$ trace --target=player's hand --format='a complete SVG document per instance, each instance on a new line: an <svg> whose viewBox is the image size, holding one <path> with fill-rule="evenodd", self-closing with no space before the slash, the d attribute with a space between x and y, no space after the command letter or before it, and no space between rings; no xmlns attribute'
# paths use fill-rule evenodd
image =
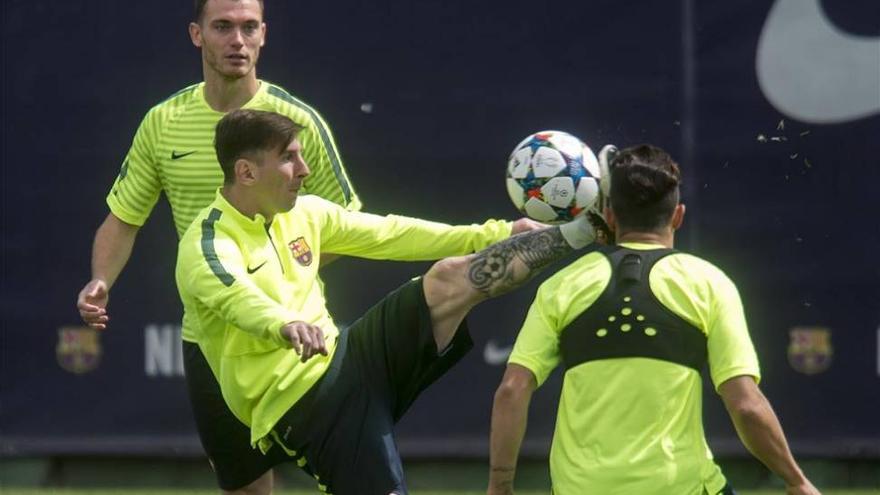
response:
<svg viewBox="0 0 880 495"><path fill-rule="evenodd" d="M618 153L618 149L615 145L609 144L602 147L597 155L600 171L600 192L598 204L586 212L587 217L596 232L596 243L608 245L614 242L614 234L602 215L604 209L610 205L611 179L611 166L615 157Z"/></svg>
<svg viewBox="0 0 880 495"><path fill-rule="evenodd" d="M511 236L526 232L545 229L549 227L549 225L538 222L529 218L523 217L513 222Z"/></svg>
<svg viewBox="0 0 880 495"><path fill-rule="evenodd" d="M821 495L818 489L808 480L804 480L804 482L797 485L786 485L786 495Z"/></svg>
<svg viewBox="0 0 880 495"><path fill-rule="evenodd" d="M309 359L317 354L328 355L326 344L322 330L317 326L300 321L294 321L283 326L280 331L282 335L296 353L301 356L301 361L305 362Z"/></svg>
<svg viewBox="0 0 880 495"><path fill-rule="evenodd" d="M614 145L609 144L604 146L598 153L597 158L600 170L600 190L605 199L610 198L611 182L611 166L618 153L618 148ZM601 205L602 208L607 205Z"/></svg>
<svg viewBox="0 0 880 495"><path fill-rule="evenodd" d="M85 285L79 293L77 301L77 307L83 321L91 327L97 329L105 329L109 318L106 309L109 297L109 290L105 281L98 279L93 279Z"/></svg>

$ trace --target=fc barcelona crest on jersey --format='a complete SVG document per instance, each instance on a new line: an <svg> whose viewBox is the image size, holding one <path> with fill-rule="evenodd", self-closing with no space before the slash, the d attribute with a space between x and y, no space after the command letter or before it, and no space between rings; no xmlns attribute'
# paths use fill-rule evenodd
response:
<svg viewBox="0 0 880 495"><path fill-rule="evenodd" d="M288 244L293 256L301 266L308 266L312 263L313 255L310 247L304 238L305 237L299 237Z"/></svg>
<svg viewBox="0 0 880 495"><path fill-rule="evenodd" d="M788 348L788 360L794 370L809 375L820 373L828 369L832 361L833 349L831 342L831 333L828 328L818 327L795 327L790 330L790 342Z"/></svg>
<svg viewBox="0 0 880 495"><path fill-rule="evenodd" d="M97 330L87 327L63 327L58 330L59 339L56 348L56 356L59 365L66 371L77 374L83 374L93 370L99 365L102 353L100 338Z"/></svg>

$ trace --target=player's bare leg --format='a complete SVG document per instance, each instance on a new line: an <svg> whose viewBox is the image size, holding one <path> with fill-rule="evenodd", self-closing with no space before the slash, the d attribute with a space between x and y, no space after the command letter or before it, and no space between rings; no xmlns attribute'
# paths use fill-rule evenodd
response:
<svg viewBox="0 0 880 495"><path fill-rule="evenodd" d="M274 480L273 471L269 470L256 480L245 486L239 489L231 491L222 490L222 495L271 495L273 488Z"/></svg>
<svg viewBox="0 0 880 495"><path fill-rule="evenodd" d="M573 244L580 248L588 242L583 242L584 233L592 241L592 228L583 220L577 228L584 231L576 242L571 242L572 235L565 232L565 228L555 227L518 234L472 255L442 259L434 264L425 276L423 282L426 301L430 310L434 335L438 350L443 350L448 346L467 313L480 302L513 290L526 282L543 268L574 251Z"/></svg>

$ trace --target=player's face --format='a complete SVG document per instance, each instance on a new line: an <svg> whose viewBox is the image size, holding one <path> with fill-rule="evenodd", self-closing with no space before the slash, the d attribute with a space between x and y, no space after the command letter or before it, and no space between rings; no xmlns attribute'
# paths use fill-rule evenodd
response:
<svg viewBox="0 0 880 495"><path fill-rule="evenodd" d="M237 79L253 74L261 48L265 41L266 26L262 19L262 10L258 0L209 0L205 5L201 22L190 24L190 33L193 43L202 50L202 57L206 70L210 70L226 79Z"/></svg>
<svg viewBox="0 0 880 495"><path fill-rule="evenodd" d="M295 205L298 193L302 186L304 179L309 175L310 171L301 154L301 146L298 140L294 139L286 148L280 151L275 150L268 152L264 152L259 165L259 177L256 182L259 212L267 218L279 213L291 210Z"/></svg>

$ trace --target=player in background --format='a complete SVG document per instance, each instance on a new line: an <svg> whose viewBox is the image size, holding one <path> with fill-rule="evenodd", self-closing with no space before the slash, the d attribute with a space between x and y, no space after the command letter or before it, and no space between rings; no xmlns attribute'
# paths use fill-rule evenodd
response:
<svg viewBox="0 0 880 495"><path fill-rule="evenodd" d="M201 212L181 239L176 276L186 313L193 316L198 342L220 382L223 395L235 415L251 427L251 442L263 452L281 451L318 480L320 489L339 495L379 495L408 493L392 428L420 393L450 368L472 347L464 317L475 304L521 285L543 267L593 240L593 229L586 218L552 229L527 220L518 221L526 232L507 238L512 229L506 223L491 220L482 225L453 226L393 215L384 217L349 211L316 196L300 196L300 187L310 172L296 137L299 127L281 115L241 109L225 116L217 126L216 150L226 181L213 203ZM348 329L337 330L315 277L323 250L344 255L393 260L429 260L453 255L434 264L424 276L412 279L380 301Z"/></svg>
<svg viewBox="0 0 880 495"><path fill-rule="evenodd" d="M274 111L285 115L304 128L300 136L312 172L303 189L352 210L360 209L361 204L350 183L327 125L315 111L280 87L257 78L256 67L266 34L262 0L195 0L195 20L188 26L192 43L201 50L204 81L184 88L149 110L139 127L118 176L106 199L110 211L95 235L92 257L92 278L79 293L77 305L83 320L94 328L104 329L109 321L107 307L110 290L129 258L138 232L150 214L161 192L169 199L178 236L182 235L198 212L212 201L223 179L213 148L214 126L226 112L243 107ZM185 365L188 385L204 408L195 412L198 425L214 424L226 433L219 438L200 437L222 488L232 490L253 483L272 488L271 459L253 452L249 445L247 428L226 409L218 387L194 341L192 330L185 317L183 328Z"/></svg>
<svg viewBox="0 0 880 495"><path fill-rule="evenodd" d="M541 284L519 334L495 398L491 425L489 495L512 494L519 449L526 429L528 406L533 392L560 363L565 371L550 459L552 490L556 495L605 494L733 494L733 490L714 461L703 434L700 370L708 364L710 374L740 437L750 452L784 480L788 495L814 495L818 493L792 457L778 419L757 384L761 374L736 287L722 271L702 259L673 249L674 233L681 226L686 207L679 203L680 168L665 151L646 144L621 151L610 162L610 208L605 209L606 221L616 233L616 243L582 257ZM605 148L599 159L607 164L613 150Z"/></svg>

